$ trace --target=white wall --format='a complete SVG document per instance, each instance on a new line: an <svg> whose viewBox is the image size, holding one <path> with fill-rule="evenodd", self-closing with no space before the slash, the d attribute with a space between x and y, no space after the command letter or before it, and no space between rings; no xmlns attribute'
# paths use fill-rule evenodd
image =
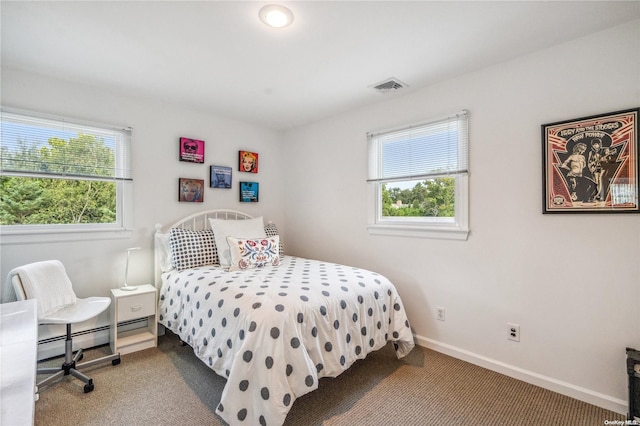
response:
<svg viewBox="0 0 640 426"><path fill-rule="evenodd" d="M275 221L283 232L288 253L341 262L377 270L392 279L400 290L421 343L526 379L623 412L626 399L625 346L640 346L640 265L640 215L542 215L540 124L640 106L640 21L635 22L485 70L454 79L410 95L389 98L371 106L286 133L284 147L278 132L165 103L152 102L8 69L2 69L2 105L134 127L133 152L135 204L135 228L130 239L1 246L0 277L19 264L56 257L66 264L80 296L103 295L121 284L126 247L143 246L130 270L132 285L152 280L152 235L155 222L166 224L203 208L237 208ZM429 119L464 108L470 110L471 175L470 220L472 232L467 242L372 236L366 233L371 197L366 180L366 132ZM234 166L234 185L240 180L235 168L239 148L260 152L261 201L256 206L237 202L237 185L230 191L207 189L204 204L177 203L177 177L208 178L208 164ZM180 135L206 140L206 165L179 163L177 141ZM506 339L506 322L521 324L522 341L517 344ZM435 321L434 307L446 307L446 322Z"/></svg>
<svg viewBox="0 0 640 426"><path fill-rule="evenodd" d="M376 270L391 278L401 293L414 329L422 344L623 413L626 409L625 346L640 347L640 215L542 215L541 124L640 106L640 20L623 26L439 84L415 93L391 99L286 133L284 161L288 166L285 201L289 251L298 255L351 264ZM371 188L366 183L367 153L365 132L436 118L463 109L470 110L470 237L466 242L367 235L366 226L372 204ZM521 343L507 340L507 321L521 325ZM435 306L446 307L446 322L435 321Z"/></svg>
<svg viewBox="0 0 640 426"><path fill-rule="evenodd" d="M2 69L2 105L99 122L133 127L132 162L134 185L134 228L129 238L59 243L15 244L3 243L0 247L1 252L0 277L6 277L10 269L21 264L53 258L60 259L65 265L79 297L94 295L109 296L109 289L121 286L124 278L126 247L141 246L144 251L132 253L128 282L133 285L153 281L153 262L152 249L154 225L160 223L166 226L186 215L203 209L226 208L241 210L274 221L284 235L282 205L283 201L282 166L280 147L281 133L272 130L173 105L131 98L127 96L10 69ZM178 139L182 136L205 140L205 164L200 164L178 161ZM178 203L178 177L205 179L204 203ZM230 166L233 170L233 189L209 189L209 168L212 164ZM240 180L260 181L260 203L239 203L238 184ZM238 150L247 150L259 153L259 174L237 172Z"/></svg>

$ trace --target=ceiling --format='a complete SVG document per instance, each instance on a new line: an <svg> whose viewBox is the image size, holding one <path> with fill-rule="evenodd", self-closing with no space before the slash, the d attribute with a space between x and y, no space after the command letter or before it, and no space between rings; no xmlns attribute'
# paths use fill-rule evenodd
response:
<svg viewBox="0 0 640 426"><path fill-rule="evenodd" d="M282 130L304 125L354 108L413 91L428 85L640 18L640 1L500 1L496 2L420 1L370 1L280 2L292 10L295 16L293 24L281 29L268 28L258 20L258 11L266 2L218 1L150 1L72 2L54 1L32 2L3 0L1 6L1 67L24 70L158 101L175 103L230 118ZM370 87L394 76L409 87L382 95Z"/></svg>

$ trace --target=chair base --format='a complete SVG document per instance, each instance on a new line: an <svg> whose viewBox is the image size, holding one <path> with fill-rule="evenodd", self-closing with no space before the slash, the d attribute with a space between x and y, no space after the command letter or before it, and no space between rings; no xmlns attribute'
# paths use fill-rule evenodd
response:
<svg viewBox="0 0 640 426"><path fill-rule="evenodd" d="M65 343L65 362L58 368L54 367L40 368L37 369L37 374L53 374L37 383L38 388L46 385L59 378L67 375L71 375L85 382L84 391L86 393L93 391L94 387L93 380L78 370L79 369L93 366L104 362L111 361L112 365L117 365L121 362L119 353L109 355L96 359L85 362L78 363L83 357L83 350L79 349L74 355L72 350L71 325L67 323L67 331Z"/></svg>

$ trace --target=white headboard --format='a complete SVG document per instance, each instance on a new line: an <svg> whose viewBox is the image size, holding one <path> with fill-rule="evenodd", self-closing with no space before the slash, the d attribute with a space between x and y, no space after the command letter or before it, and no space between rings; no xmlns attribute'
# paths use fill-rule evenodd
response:
<svg viewBox="0 0 640 426"><path fill-rule="evenodd" d="M158 288L161 284L162 265L168 255L168 239L166 235L171 228L180 228L194 230L200 230L211 229L209 219L240 220L253 219L251 215L239 211L231 210L217 209L215 210L209 210L196 213L183 218L168 227L164 227L160 224L155 224L154 245L154 285Z"/></svg>

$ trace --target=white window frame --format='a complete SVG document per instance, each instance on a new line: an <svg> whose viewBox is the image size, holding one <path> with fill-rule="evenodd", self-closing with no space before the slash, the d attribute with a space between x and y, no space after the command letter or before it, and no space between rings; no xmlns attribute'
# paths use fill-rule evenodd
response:
<svg viewBox="0 0 640 426"><path fill-rule="evenodd" d="M1 108L2 122L7 117L19 116L62 124L80 128L100 130L121 134L121 138L116 144L116 163L117 175L114 180L116 187L116 221L110 224L92 223L68 224L0 225L0 245L32 243L124 238L128 238L132 235L133 203L133 184L131 176L130 158L132 129L130 127L118 126L81 120L5 107ZM46 175L36 175L31 176L46 178ZM26 177L32 175L27 172ZM9 171L6 175L12 175Z"/></svg>
<svg viewBox="0 0 640 426"><path fill-rule="evenodd" d="M370 197L373 201L369 203L371 209L369 223L367 227L368 231L371 235L382 235L459 240L467 240L470 231L469 226L469 182L468 159L468 111L462 111L455 114L430 120L426 122L394 129L368 133L369 151L369 175ZM377 151L380 147L374 137L377 135L403 131L410 128L427 125L445 120L460 118L465 120L460 132L464 132L458 139L458 147L459 155L466 156L461 163L462 169L438 176L425 175L384 178L381 171L381 160ZM444 176L453 177L455 181L454 201L455 205L455 218L428 217L382 217L382 188L385 183L389 184L397 180L424 179Z"/></svg>

